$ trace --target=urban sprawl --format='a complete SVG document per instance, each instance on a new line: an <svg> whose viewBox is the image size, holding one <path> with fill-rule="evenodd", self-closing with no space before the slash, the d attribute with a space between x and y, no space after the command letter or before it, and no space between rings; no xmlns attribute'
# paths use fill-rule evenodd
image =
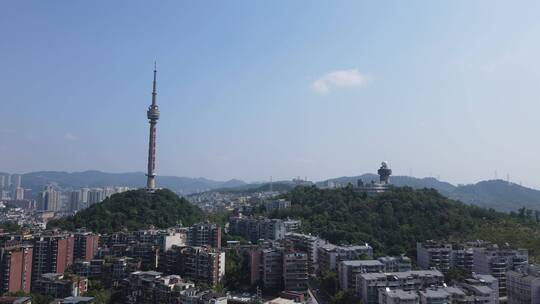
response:
<svg viewBox="0 0 540 304"><path fill-rule="evenodd" d="M300 220L271 218L251 215L254 208L264 208L267 213L291 207L291 201L275 198L279 191L262 191L249 194L209 192L189 196L191 202L209 211L227 211L233 214L223 227L215 223L204 222L189 226L180 225L166 229L150 228L138 231L120 231L110 234L99 234L82 229L75 231L46 230L46 223L49 219L71 213L100 201L115 192L128 190L124 188L86 189L70 190L66 204L61 204L62 192L49 185L37 195L38 199L17 196L21 191L19 176L10 186L3 182L2 221L14 221L26 229L19 233L4 232L0 236L0 287L3 293L32 292L52 296L59 303L93 303L93 298L86 296L90 280L99 281L105 288L118 290L126 303L328 303L328 297L317 283L317 278L328 273L336 273L339 289L350 293L367 304L416 303L536 303L540 289L540 269L528 263L528 250L476 240L458 244L427 240L417 243L416 257L398 256L374 256L372 247L366 243L351 245L333 244L317 236L300 233L302 224ZM242 257L250 284L257 287L253 293L237 293L233 290L224 291L219 288L224 277L229 256ZM388 177L383 174L379 183L357 183L358 190L373 193L384 191L388 186ZM466 269L471 275L447 283L444 278L455 269ZM14 303L29 303L30 298L4 296L2 301L12 299ZM4 193L15 193L13 200ZM49 206L64 206L56 210ZM382 164L383 173L387 165ZM4 176L0 181L9 179Z"/></svg>

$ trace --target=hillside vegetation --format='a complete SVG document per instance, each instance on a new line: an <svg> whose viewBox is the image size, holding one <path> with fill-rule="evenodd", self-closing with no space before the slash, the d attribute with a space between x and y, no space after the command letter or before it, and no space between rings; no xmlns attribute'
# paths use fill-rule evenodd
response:
<svg viewBox="0 0 540 304"><path fill-rule="evenodd" d="M492 208L496 210L505 212L516 211L520 208L524 207L528 209L540 210L540 191L535 189L525 187L515 183L511 183L499 179L482 181L474 184L455 186L449 183L432 178L418 178L406 176L392 176L390 179L393 185L402 187L404 186L411 187L416 189L431 188L435 189L447 197L469 204L473 204L481 207ZM342 184L350 183L355 184L359 178L365 182L376 181L380 178L374 174L365 174L360 176L335 178L317 184L323 185L330 181Z"/></svg>
<svg viewBox="0 0 540 304"><path fill-rule="evenodd" d="M304 232L313 233L338 244L369 242L379 254L397 254L405 252L413 255L416 242L430 239L456 241L482 239L503 244L507 242L512 245L530 249L532 255L540 255L540 227L532 217L523 216L513 216L490 209L467 205L447 198L432 189L415 190L407 187L393 189L385 193L373 196L356 192L350 187L333 190L323 190L312 187L297 187L287 195L292 202L291 209L277 212L271 215L282 218L289 217L301 219Z"/></svg>
<svg viewBox="0 0 540 304"><path fill-rule="evenodd" d="M137 190L116 194L105 200L77 213L76 215L49 222L49 228L57 227L69 230L84 227L93 231L103 233L108 233L122 230L123 229L133 230L145 228L151 225L161 228L166 228L181 223L185 225L189 225L203 218L203 212L183 198L179 198L176 194L167 189L163 189L150 194L144 190Z"/></svg>

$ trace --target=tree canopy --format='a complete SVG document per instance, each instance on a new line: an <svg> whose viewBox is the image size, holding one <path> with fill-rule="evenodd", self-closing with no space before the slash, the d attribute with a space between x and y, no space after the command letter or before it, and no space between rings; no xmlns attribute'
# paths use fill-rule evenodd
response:
<svg viewBox="0 0 540 304"><path fill-rule="evenodd" d="M535 222L489 209L468 205L446 198L433 189L416 190L406 187L396 187L387 192L371 196L355 191L352 187L330 190L325 190L314 187L297 187L287 195L292 203L291 208L273 212L272 217L284 218L288 217L301 219L303 231L318 235L336 244L355 244L366 242L373 246L376 253L383 254L397 254L406 252L414 257L416 242L430 239L456 241L482 239L503 244L507 242L515 246L522 246L531 250L531 254L540 254L540 226Z"/></svg>
<svg viewBox="0 0 540 304"><path fill-rule="evenodd" d="M109 233L122 230L123 229L134 230L145 228L151 225L160 228L166 228L181 223L185 225L189 225L194 223L203 219L203 212L183 198L181 198L171 191L166 189L162 189L152 193L142 190L136 190L115 194L105 200L77 213L73 216L51 221L48 225L50 228L57 227L68 230L72 230L84 227L95 232L104 233Z"/></svg>

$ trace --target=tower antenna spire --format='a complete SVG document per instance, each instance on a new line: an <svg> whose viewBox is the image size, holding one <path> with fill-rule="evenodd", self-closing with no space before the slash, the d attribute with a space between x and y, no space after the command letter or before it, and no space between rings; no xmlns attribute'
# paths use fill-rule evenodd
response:
<svg viewBox="0 0 540 304"><path fill-rule="evenodd" d="M154 63L153 78L153 82L152 99L152 104L153 106L156 105L156 94L157 96L156 86L157 80L156 82L157 76L157 65L155 60Z"/></svg>

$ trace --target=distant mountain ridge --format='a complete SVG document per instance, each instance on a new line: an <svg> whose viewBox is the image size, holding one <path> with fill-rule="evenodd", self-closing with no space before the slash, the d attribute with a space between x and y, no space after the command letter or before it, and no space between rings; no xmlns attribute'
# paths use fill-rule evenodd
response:
<svg viewBox="0 0 540 304"><path fill-rule="evenodd" d="M397 186L408 186L416 189L431 188L435 189L447 197L467 203L506 212L515 211L522 207L536 210L540 210L540 191L501 180L489 180L467 185L455 185L429 177L425 178L420 178L405 176L392 176L390 179L391 183ZM121 186L128 186L134 188L141 188L145 186L146 176L143 172L121 173L109 173L93 170L79 172L44 171L22 174L22 187L33 189L35 193L42 190L44 185L54 183L63 189L88 187ZM188 194L213 190L222 191L250 192L270 189L269 183L247 183L241 180L233 179L226 181L219 181L203 178L196 178L169 176L157 176L158 187L167 188L180 193ZM341 184L356 183L359 178L365 182L378 181L378 174L365 174L357 176L332 178L327 180L315 183L319 186L326 185L329 181ZM291 181L275 181L272 189L284 191L294 188L295 184Z"/></svg>
<svg viewBox="0 0 540 304"><path fill-rule="evenodd" d="M145 174L141 172L123 173L109 173L92 170L88 171L76 172L41 171L22 174L22 186L39 192L45 185L52 183L57 185L62 188L67 189L71 188L117 186L126 186L134 188L141 188L145 186L146 180ZM227 181L217 181L204 178L194 178L170 176L157 176L157 182L159 187L168 188L174 191L186 194L196 192L205 191L217 188L226 188L244 186L245 182L234 179Z"/></svg>

